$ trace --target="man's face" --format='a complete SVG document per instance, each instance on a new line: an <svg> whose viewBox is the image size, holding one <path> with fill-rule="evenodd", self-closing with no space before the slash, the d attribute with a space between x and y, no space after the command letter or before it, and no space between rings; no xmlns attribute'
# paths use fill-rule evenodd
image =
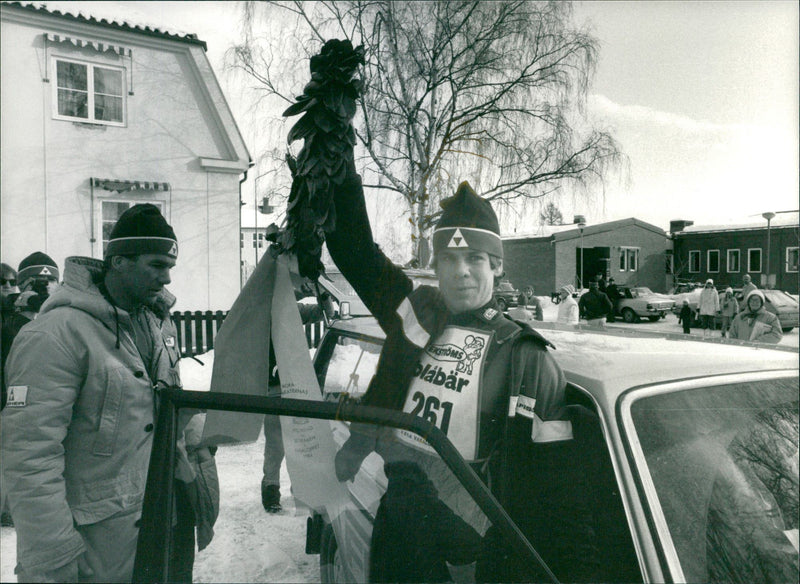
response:
<svg viewBox="0 0 800 584"><path fill-rule="evenodd" d="M495 276L499 277L502 273L502 263L493 270L490 264L489 255L485 252L467 249L445 250L437 253L436 262L436 272L439 282L439 287L443 295L446 306L452 313L457 314L479 308L488 302L492 296Z"/></svg>
<svg viewBox="0 0 800 584"><path fill-rule="evenodd" d="M751 282L751 278L748 274L743 277L743 281L745 285L749 284Z"/></svg>
<svg viewBox="0 0 800 584"><path fill-rule="evenodd" d="M142 254L135 259L119 256L119 261L115 265L120 276L128 303L134 306L151 302L157 297L164 287L171 282L170 271L176 264L176 260L169 256L158 254Z"/></svg>

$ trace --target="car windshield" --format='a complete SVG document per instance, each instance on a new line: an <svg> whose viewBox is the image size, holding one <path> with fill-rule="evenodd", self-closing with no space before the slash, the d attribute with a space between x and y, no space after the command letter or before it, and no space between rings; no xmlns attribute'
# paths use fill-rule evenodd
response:
<svg viewBox="0 0 800 584"><path fill-rule="evenodd" d="M649 474L685 579L691 582L797 582L798 575L798 378L794 377L698 388L654 395L634 401L631 405L631 417L644 458L645 474Z"/></svg>
<svg viewBox="0 0 800 584"><path fill-rule="evenodd" d="M632 289L633 295L633 297L637 297L651 295L654 293L648 288L646 287L638 287Z"/></svg>
<svg viewBox="0 0 800 584"><path fill-rule="evenodd" d="M508 282L502 282L498 285L497 290L500 291L514 291L514 288L512 284Z"/></svg>

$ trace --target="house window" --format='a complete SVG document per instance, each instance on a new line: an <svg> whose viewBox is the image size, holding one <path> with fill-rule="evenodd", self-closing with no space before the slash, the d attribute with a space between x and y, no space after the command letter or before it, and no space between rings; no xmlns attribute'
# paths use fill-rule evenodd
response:
<svg viewBox="0 0 800 584"><path fill-rule="evenodd" d="M264 240L264 233L259 232L258 235L258 247L259 249L263 248Z"/></svg>
<svg viewBox="0 0 800 584"><path fill-rule="evenodd" d="M120 126L124 125L125 95L124 89L125 79L122 68L104 65L102 66L59 58L54 60L56 71L56 82L54 88L56 93L54 118L59 119Z"/></svg>
<svg viewBox="0 0 800 584"><path fill-rule="evenodd" d="M103 257L106 251L112 229L122 214L132 206L143 201L138 200L105 200L101 201L102 213L102 233ZM148 202L158 207L161 213L166 216L165 209L165 202L150 200Z"/></svg>
<svg viewBox="0 0 800 584"><path fill-rule="evenodd" d="M798 272L798 253L800 248L796 247L786 247L786 263L785 272L796 273Z"/></svg>
<svg viewBox="0 0 800 584"><path fill-rule="evenodd" d="M707 267L709 273L719 273L719 264L720 254L719 250L707 250Z"/></svg>
<svg viewBox="0 0 800 584"><path fill-rule="evenodd" d="M620 271L636 271L638 268L638 264L639 248L634 248L620 247L619 266Z"/></svg>
<svg viewBox="0 0 800 584"><path fill-rule="evenodd" d="M690 250L689 253L689 273L700 273L700 250Z"/></svg>
<svg viewBox="0 0 800 584"><path fill-rule="evenodd" d="M727 250L727 272L732 273L738 273L740 270L740 250L736 249Z"/></svg>
<svg viewBox="0 0 800 584"><path fill-rule="evenodd" d="M252 246L254 249L257 248L257 235L255 231L252 234Z"/></svg>
<svg viewBox="0 0 800 584"><path fill-rule="evenodd" d="M757 273L761 272L761 248L749 248L748 251L748 271L751 272Z"/></svg>

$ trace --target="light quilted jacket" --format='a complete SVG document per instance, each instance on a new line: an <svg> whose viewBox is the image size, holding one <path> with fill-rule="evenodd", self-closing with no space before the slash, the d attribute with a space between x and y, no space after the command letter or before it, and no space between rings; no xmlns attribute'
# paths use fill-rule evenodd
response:
<svg viewBox="0 0 800 584"><path fill-rule="evenodd" d="M144 309L155 342L150 376L134 343L131 319L128 312L112 307L97 287L103 265L99 260L72 257L67 260L64 283L44 305L38 318L19 332L6 365L7 385L15 397L2 412L0 443L2 450L2 493L7 496L17 532L17 561L30 574L58 568L83 553L83 540L72 524L97 523L121 511L142 506L155 422L153 380L168 385L179 385L178 354L174 328L168 311L175 299L166 292L152 308Z"/></svg>

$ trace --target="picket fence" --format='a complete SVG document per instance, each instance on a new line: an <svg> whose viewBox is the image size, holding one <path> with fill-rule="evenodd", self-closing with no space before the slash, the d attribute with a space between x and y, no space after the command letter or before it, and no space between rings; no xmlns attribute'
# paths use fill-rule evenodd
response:
<svg viewBox="0 0 800 584"><path fill-rule="evenodd" d="M177 343L182 357L190 357L208 352L214 348L214 340L224 320L228 313L221 311L176 311L171 314L177 330ZM309 349L318 347L325 330L324 323L318 322L304 325L305 333Z"/></svg>

